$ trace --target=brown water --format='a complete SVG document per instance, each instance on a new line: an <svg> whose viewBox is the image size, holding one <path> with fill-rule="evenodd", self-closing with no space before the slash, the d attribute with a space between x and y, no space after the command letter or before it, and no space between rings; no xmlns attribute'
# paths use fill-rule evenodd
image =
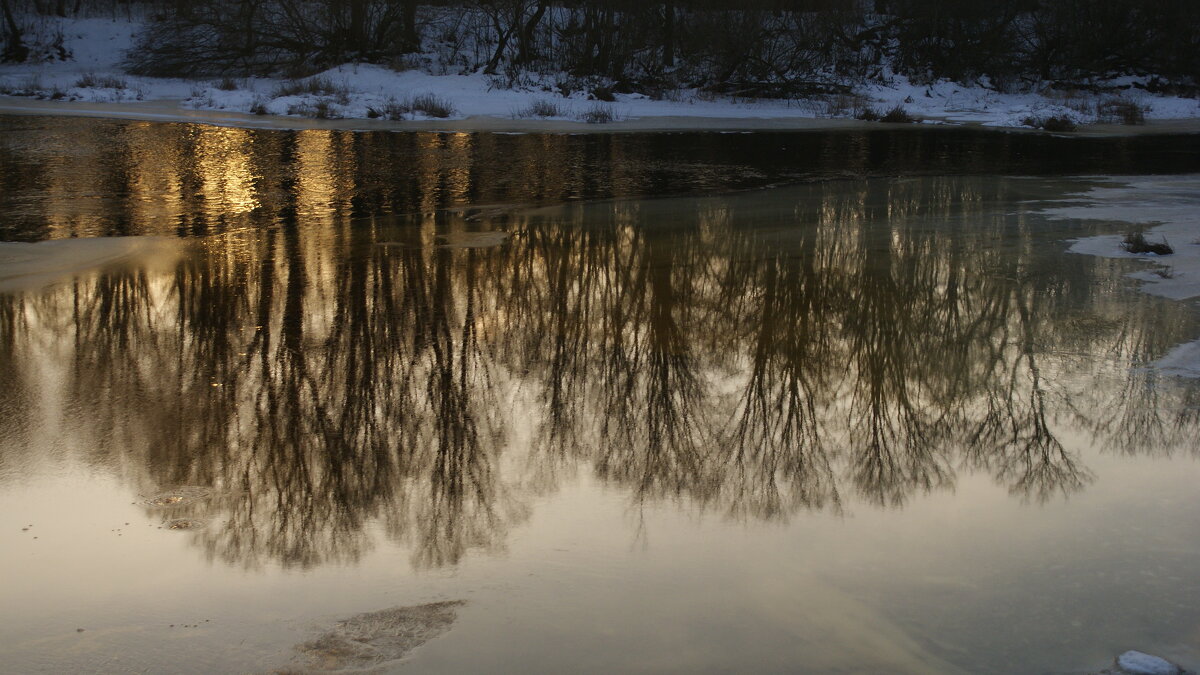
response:
<svg viewBox="0 0 1200 675"><path fill-rule="evenodd" d="M198 126L12 118L0 138L5 232L22 240L116 233L158 236L0 245L0 670L15 672L260 672L349 663L309 660L313 647L435 613L421 637L378 656L383 668L425 672L783 671L788 672L1090 672L1132 647L1200 665L1199 386L1142 367L1200 332L1194 306L1142 295L1126 277L1133 263L1066 254L1063 239L1122 230L1120 224L1046 219L1038 209L1077 197L1087 178L1005 177L969 169L980 146L1015 174L1030 157L993 148L999 136L817 134L552 137L251 132ZM871 161L835 170L837 153L758 156L729 150L744 142L810 148L867 145ZM1060 163L1127 161L1154 148L1085 146ZM373 611L459 600L414 614Z"/></svg>

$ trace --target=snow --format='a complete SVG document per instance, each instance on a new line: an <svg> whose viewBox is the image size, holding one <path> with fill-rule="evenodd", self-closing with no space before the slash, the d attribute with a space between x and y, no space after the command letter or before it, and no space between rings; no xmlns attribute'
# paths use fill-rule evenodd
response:
<svg viewBox="0 0 1200 675"><path fill-rule="evenodd" d="M1179 675L1183 672L1181 668L1159 657L1137 651L1132 650L1124 653L1117 657L1116 663L1119 668L1130 675Z"/></svg>
<svg viewBox="0 0 1200 675"><path fill-rule="evenodd" d="M1142 292L1176 300L1187 300L1200 297L1200 175L1108 178L1106 184L1075 197L1071 204L1044 209L1044 215L1057 218L1114 221L1146 228L1145 237L1152 242L1166 240L1176 252L1168 256L1128 253L1121 245L1125 234L1096 236L1073 241L1069 252L1111 258L1132 258L1144 260L1152 266L1128 275L1142 282L1139 287ZM1200 377L1200 339L1177 347L1151 366L1165 373L1185 377Z"/></svg>
<svg viewBox="0 0 1200 675"><path fill-rule="evenodd" d="M481 117L508 119L529 117L528 108L539 100L555 103L561 114L544 119L557 122L578 121L597 105L622 121L665 119L760 120L798 123L813 119L850 118L864 105L882 113L897 105L929 123L1021 127L1026 118L1058 116L1084 123L1093 122L1096 96L1072 96L1049 92L1000 93L985 81L972 85L943 81L926 86L885 71L878 82L859 86L852 105L827 98L803 100L750 100L711 96L685 88L657 100L640 94L617 94L615 103L591 101L580 91L565 99L553 90L553 75L524 77L522 88L499 89L496 78L479 73L441 74L357 64L342 65L316 75L335 83L342 91L335 95L275 95L286 80L271 78L238 78L235 90L225 91L214 81L141 77L125 74L120 65L141 25L137 20L61 19L62 32L74 60L0 66L0 92L69 101L103 103L169 102L187 119L186 111L263 112L276 117L310 113L320 105L324 114L334 118L369 119L391 103L402 102L420 94L431 94L449 103L455 109L448 119L459 120ZM1147 119L1200 119L1200 100L1156 95L1131 89L1123 95L1148 109ZM429 120L431 116L415 111L402 115L404 120ZM96 75L96 86L78 86L85 75ZM22 107L8 98L0 107L11 110Z"/></svg>

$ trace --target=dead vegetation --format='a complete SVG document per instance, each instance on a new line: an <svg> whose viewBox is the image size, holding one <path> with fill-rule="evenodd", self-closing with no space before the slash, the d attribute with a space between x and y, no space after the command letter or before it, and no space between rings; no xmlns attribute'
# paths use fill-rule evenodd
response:
<svg viewBox="0 0 1200 675"><path fill-rule="evenodd" d="M1167 242L1165 238L1160 242L1152 242L1147 240L1142 231L1135 231L1126 235L1122 243L1122 247L1129 253L1140 254L1169 255L1174 253L1173 247Z"/></svg>

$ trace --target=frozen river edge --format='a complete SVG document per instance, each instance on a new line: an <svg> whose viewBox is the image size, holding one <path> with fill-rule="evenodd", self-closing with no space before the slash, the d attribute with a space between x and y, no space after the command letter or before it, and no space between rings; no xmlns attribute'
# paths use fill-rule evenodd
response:
<svg viewBox="0 0 1200 675"><path fill-rule="evenodd" d="M87 101L48 101L24 97L0 95L0 114L81 117L195 123L229 127L289 130L320 129L357 131L541 133L596 133L712 131L742 132L763 131L794 131L956 128L967 128L1000 132L1042 134L1047 132L1027 128L990 126L978 122L928 118L925 124L886 124L849 119L809 117L801 116L797 110L793 116L759 117L680 115L629 115L608 123L597 124L565 119L525 119L486 114L481 114L455 119L428 119L396 121L364 118L318 119L286 115L261 115L225 110L206 110L187 107L182 99L111 102ZM1139 135L1200 133L1200 118L1148 120L1145 125L1133 126L1110 124L1087 125L1068 135L1082 137L1118 137Z"/></svg>
<svg viewBox="0 0 1200 675"><path fill-rule="evenodd" d="M1129 253L1122 245L1124 234L1102 235L1073 241L1068 252L1110 258L1125 258L1145 261L1147 267L1128 276L1140 282L1137 288L1145 293L1179 301L1191 300L1200 297L1200 176L1165 176L1137 178L1111 178L1112 186L1098 187L1080 196L1079 203L1045 210L1049 217L1126 222L1130 231L1143 230L1148 241L1155 242L1165 241L1173 247L1175 253L1163 256ZM1161 358L1146 365L1168 375L1200 379L1200 339L1177 346Z"/></svg>

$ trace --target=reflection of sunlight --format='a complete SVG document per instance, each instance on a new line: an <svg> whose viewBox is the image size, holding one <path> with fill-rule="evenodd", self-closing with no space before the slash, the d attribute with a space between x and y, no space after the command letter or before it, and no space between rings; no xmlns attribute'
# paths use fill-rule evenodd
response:
<svg viewBox="0 0 1200 675"><path fill-rule="evenodd" d="M228 127L207 127L198 133L196 145L196 159L201 181L201 191L209 205L219 205L223 212L214 216L246 213L258 207L259 203L255 182L257 178L252 168L251 157L253 139L251 130Z"/></svg>
<svg viewBox="0 0 1200 675"><path fill-rule="evenodd" d="M441 184L442 149L440 136L436 134L418 134L416 138L416 151L413 160L417 165L418 181L420 185L420 200L418 208L422 215L431 215L446 201L442 195Z"/></svg>
<svg viewBox="0 0 1200 675"><path fill-rule="evenodd" d="M163 125L147 123L131 123L126 131L135 138L124 146L129 154L130 176L129 206L133 220L139 223L174 223L178 221L183 208L181 172L185 159L177 144L170 142L172 137L165 134Z"/></svg>
<svg viewBox="0 0 1200 675"><path fill-rule="evenodd" d="M333 174L333 132L326 130L307 130L296 133L296 156L295 195L297 212L306 216L306 225L316 224L327 225L333 222L332 206L335 202L337 192Z"/></svg>
<svg viewBox="0 0 1200 675"><path fill-rule="evenodd" d="M465 133L460 132L449 135L447 140L446 175L448 186L448 195L452 203L466 203L470 198L472 183L472 170L473 166L472 157L475 134Z"/></svg>

